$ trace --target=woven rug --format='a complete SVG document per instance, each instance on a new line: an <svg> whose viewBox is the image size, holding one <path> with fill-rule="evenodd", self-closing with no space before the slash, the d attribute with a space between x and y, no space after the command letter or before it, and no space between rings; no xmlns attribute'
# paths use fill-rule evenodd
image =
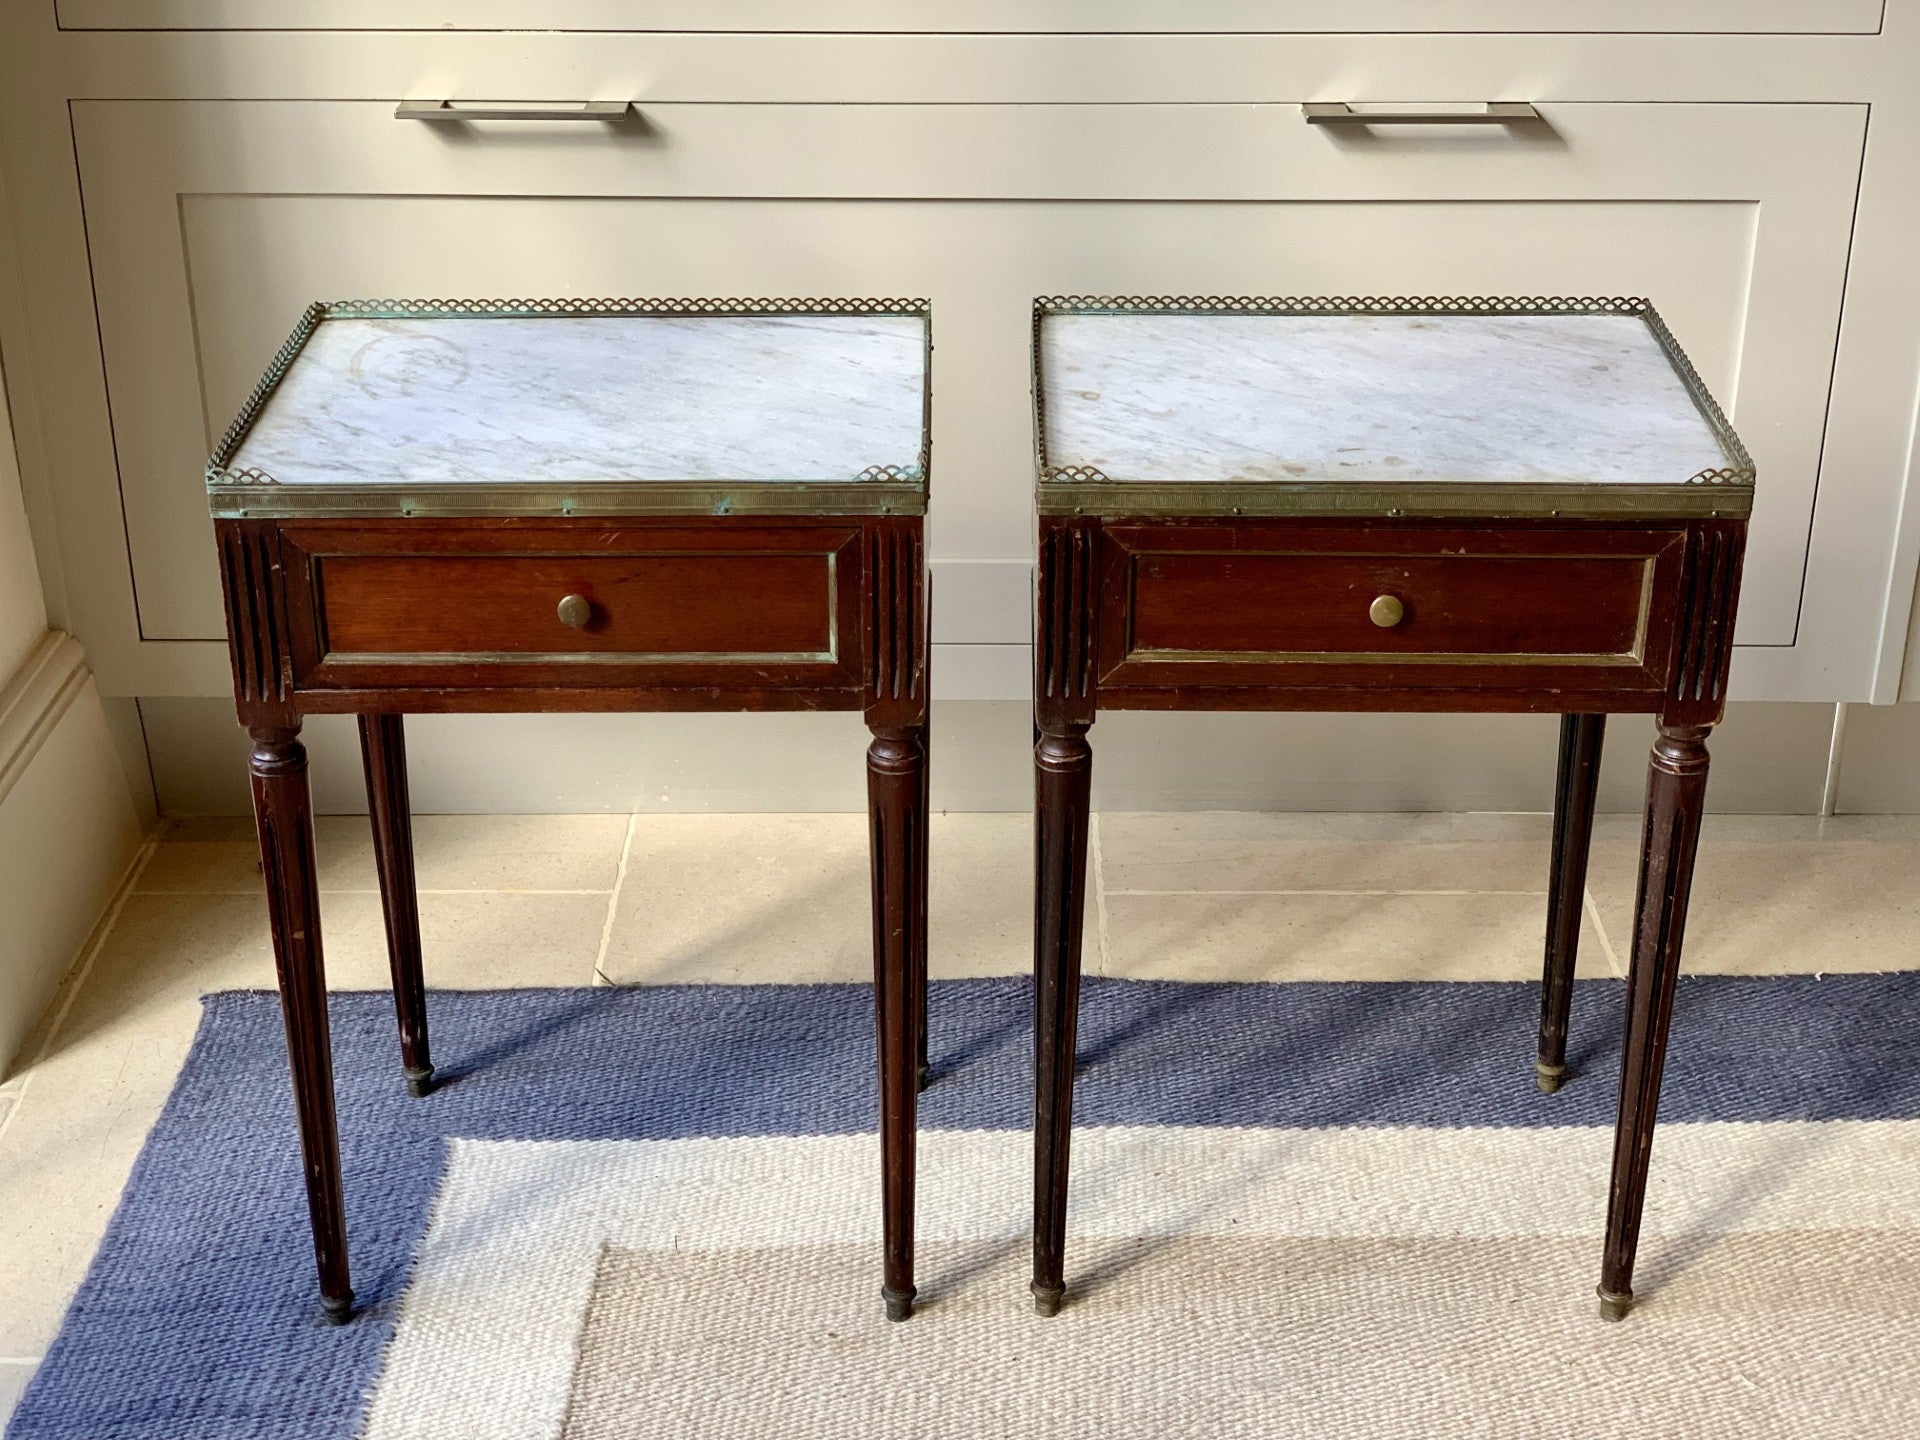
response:
<svg viewBox="0 0 1920 1440"><path fill-rule="evenodd" d="M1222 985L1087 981L1066 1310L1042 1321L1028 1302L1030 997L1021 979L941 983L932 996L935 1078L922 1106L919 1314L902 1326L882 1318L870 991L857 985L435 993L432 1017L447 1084L425 1101L404 1094L387 997L344 993L332 1005L357 1319L340 1329L319 1321L277 1004L271 994L217 994L79 1296L7 1432L17 1440L728 1437L1920 1435L1920 975L1682 980L1632 1318L1605 1325L1595 1301L1622 995L1617 981L1576 986L1572 1084L1548 1098L1530 1083L1536 986L1475 983Z"/></svg>

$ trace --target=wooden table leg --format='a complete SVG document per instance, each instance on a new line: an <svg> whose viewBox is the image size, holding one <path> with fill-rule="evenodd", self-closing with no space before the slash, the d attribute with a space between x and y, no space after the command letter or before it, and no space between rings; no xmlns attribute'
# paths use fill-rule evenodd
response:
<svg viewBox="0 0 1920 1440"><path fill-rule="evenodd" d="M416 1098L429 1093L435 1073L431 1063L402 716L395 714L359 715L358 719L376 864L382 898L390 966L405 1078L409 1090Z"/></svg>
<svg viewBox="0 0 1920 1440"><path fill-rule="evenodd" d="M928 889L930 882L930 730L930 726L921 728L922 760L918 801L918 851L922 862L916 867L917 889L911 910L912 930L910 937L912 964L911 975L914 1009L914 1031L916 1039L916 1085L919 1090L926 1089L930 1075L928 1037L928 930L929 926Z"/></svg>
<svg viewBox="0 0 1920 1440"><path fill-rule="evenodd" d="M1556 788L1540 1023L1535 1071L1537 1087L1544 1093L1556 1093L1566 1078L1565 1050L1573 980L1584 911L1585 887L1606 716L1572 714L1563 716Z"/></svg>
<svg viewBox="0 0 1920 1440"><path fill-rule="evenodd" d="M345 1322L352 1309L338 1143L306 753L296 726L252 728L251 782L304 1163L306 1187L324 1312L333 1323Z"/></svg>
<svg viewBox="0 0 1920 1440"><path fill-rule="evenodd" d="M1091 752L1084 725L1066 725L1059 732L1045 731L1035 748L1036 808L1035 958L1036 986L1035 1143L1033 1277L1030 1288L1039 1314L1056 1315L1062 1303L1070 1138L1090 805Z"/></svg>
<svg viewBox="0 0 1920 1440"><path fill-rule="evenodd" d="M1598 1290L1603 1318L1622 1320L1632 1305L1631 1284L1670 1019L1678 973L1709 764L1705 742L1710 726L1662 724L1651 755L1631 961L1628 975L1618 1123L1615 1136L1602 1276Z"/></svg>
<svg viewBox="0 0 1920 1440"><path fill-rule="evenodd" d="M885 1278L883 1292L890 1320L905 1320L911 1315L916 1292L913 1282L913 1250L917 1084L914 966L915 936L924 934L925 867L924 773L926 765L924 726L876 727L868 758L875 980L881 1098Z"/></svg>

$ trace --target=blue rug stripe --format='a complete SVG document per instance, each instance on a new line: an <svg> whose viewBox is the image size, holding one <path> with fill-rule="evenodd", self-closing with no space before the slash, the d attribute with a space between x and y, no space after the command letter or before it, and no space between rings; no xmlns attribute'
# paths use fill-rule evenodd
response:
<svg viewBox="0 0 1920 1440"><path fill-rule="evenodd" d="M364 1312L344 1329L319 1318L278 1005L270 993L212 995L192 1052L137 1164L87 1279L7 1432L17 1440L308 1440L345 1440L355 1434L440 1177L447 1137L581 1139L860 1132L876 1128L871 990L840 985L433 993L434 1047L447 1083L424 1102L405 1095L389 997L374 992L336 995L331 1005L353 1271ZM1530 1081L1538 987L1524 984L1207 984L1087 980L1083 996L1077 1124L1274 1126L1527 1126L1612 1124L1623 986L1611 980L1575 986L1570 1087L1544 1098ZM1662 1110L1663 1121L1920 1118L1920 974L1682 980ZM1012 978L937 983L931 1005L934 1087L922 1098L922 1123L933 1128L1027 1128L1031 1116L1030 982Z"/></svg>

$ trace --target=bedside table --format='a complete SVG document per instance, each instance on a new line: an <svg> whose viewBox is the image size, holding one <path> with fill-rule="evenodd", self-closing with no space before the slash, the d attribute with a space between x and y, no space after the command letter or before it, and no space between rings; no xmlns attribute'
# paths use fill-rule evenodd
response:
<svg viewBox="0 0 1920 1440"><path fill-rule="evenodd" d="M896 1320L911 1314L916 1091L926 1069L927 638L923 538L928 478L930 317L925 302L885 300L543 301L384 301L311 306L216 451L206 473L222 568L238 715L252 737L252 784L298 1112L323 1308L336 1321L352 1311L302 717L341 711L359 716L406 1078L423 1095L433 1080L413 874L401 715L407 712L860 710L874 735L868 758L883 1164L886 1307Z"/></svg>
<svg viewBox="0 0 1920 1440"><path fill-rule="evenodd" d="M1087 735L1100 709L1553 712L1564 716L1537 1078L1545 1091L1559 1086L1604 715L1624 711L1656 715L1627 1003L1620 1101L1599 1296L1608 1319L1626 1314L1708 765L1706 735L1722 716L1754 467L1654 308L1642 299L1072 299L1036 302L1033 341L1039 525L1036 638L1036 1150L1033 1296L1045 1315L1061 1303L1091 756Z"/></svg>

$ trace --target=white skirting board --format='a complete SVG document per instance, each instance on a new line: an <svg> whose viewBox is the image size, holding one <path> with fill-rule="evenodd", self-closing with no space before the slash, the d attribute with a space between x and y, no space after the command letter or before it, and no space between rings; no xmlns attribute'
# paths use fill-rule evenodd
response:
<svg viewBox="0 0 1920 1440"><path fill-rule="evenodd" d="M51 631L0 691L0 1078L118 888L142 841L141 828L104 711L79 645L63 633Z"/></svg>
<svg viewBox="0 0 1920 1440"><path fill-rule="evenodd" d="M865 807L865 729L855 714L420 716L408 721L410 789L418 813L849 811ZM1103 715L1092 730L1095 805L1106 810L1240 809L1410 811L1547 809L1551 803L1559 724L1554 716L1115 714ZM1833 719L1831 704L1737 703L1712 741L1711 808L1730 812L1815 814L1821 805ZM1016 811L1031 808L1031 715L1025 699L941 700L936 678L932 748L933 804L949 811ZM245 738L226 699L164 697L140 701L161 809L169 815L241 814L249 810ZM349 717L316 717L305 726L316 808L326 814L365 809L355 723ZM1610 724L1601 802L1609 810L1636 811L1642 802L1651 719L1619 716Z"/></svg>

